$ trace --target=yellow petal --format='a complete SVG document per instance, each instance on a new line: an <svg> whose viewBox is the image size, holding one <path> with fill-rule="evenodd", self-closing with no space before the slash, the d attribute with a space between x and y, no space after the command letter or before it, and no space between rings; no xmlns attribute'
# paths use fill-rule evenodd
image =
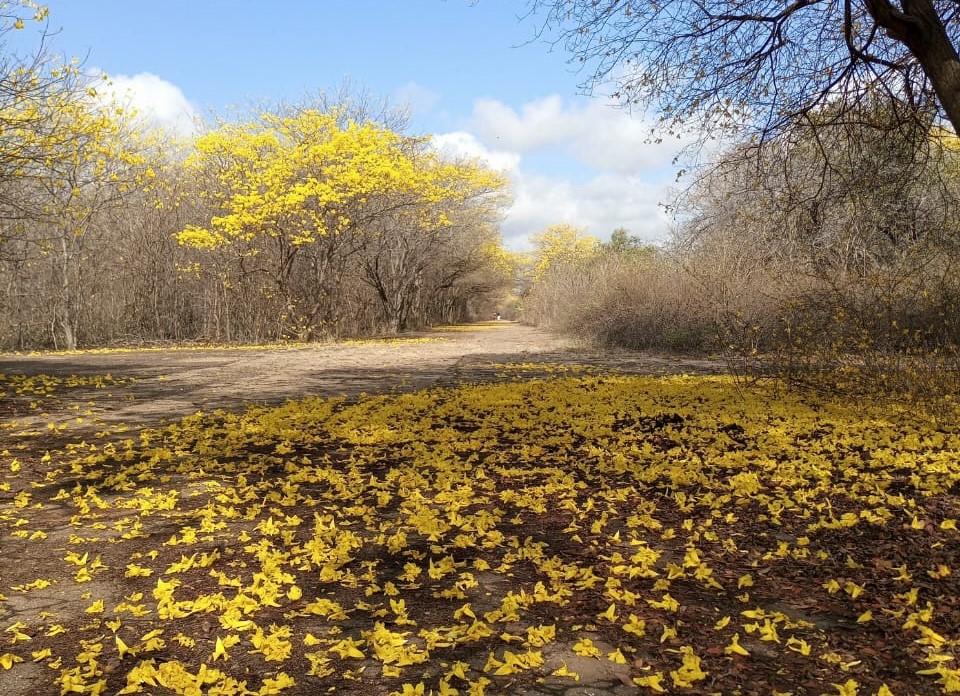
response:
<svg viewBox="0 0 960 696"><path fill-rule="evenodd" d="M744 656L748 656L749 652L739 644L739 633L733 635L730 644L724 648L724 653L728 655L733 654Z"/></svg>
<svg viewBox="0 0 960 696"><path fill-rule="evenodd" d="M6 671L12 668L13 664L23 662L23 658L10 653L6 653L0 656L0 664Z"/></svg>

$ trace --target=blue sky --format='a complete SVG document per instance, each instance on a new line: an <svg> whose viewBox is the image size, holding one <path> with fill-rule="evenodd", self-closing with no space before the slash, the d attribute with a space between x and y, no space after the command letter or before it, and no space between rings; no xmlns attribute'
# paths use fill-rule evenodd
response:
<svg viewBox="0 0 960 696"><path fill-rule="evenodd" d="M117 88L158 120L186 129L191 117L225 112L232 107L247 108L260 100L297 102L322 90L333 91L346 82L411 110L410 131L435 135L437 146L452 153L482 157L508 174L514 185L514 202L503 223L504 240L511 248L525 249L527 236L551 224L570 222L603 239L618 225L651 242L666 239L669 223L657 204L667 201L676 176L671 161L678 144L648 145L648 121L615 106L602 95L585 97L579 87L585 75L577 72L563 49L538 36L537 18L522 20L525 2L498 0L323 0L277 3L236 0L168 0L162 3L112 0L48 0L53 52L84 58L86 67L110 74Z"/></svg>

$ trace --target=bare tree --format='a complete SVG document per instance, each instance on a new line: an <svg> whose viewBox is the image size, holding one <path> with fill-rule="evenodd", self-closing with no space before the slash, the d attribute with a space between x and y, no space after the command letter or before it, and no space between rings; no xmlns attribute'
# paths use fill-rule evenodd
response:
<svg viewBox="0 0 960 696"><path fill-rule="evenodd" d="M50 116L49 104L63 95L87 86L76 62L65 63L49 54L48 10L31 0L0 0L0 220L19 221L38 213L34 198L23 195L23 182L44 171L54 149L62 144L65 138L57 129ZM15 33L33 34L37 33L36 43L15 39ZM22 228L14 224L9 230L18 231ZM0 242L4 241L4 235L0 235Z"/></svg>
<svg viewBox="0 0 960 696"><path fill-rule="evenodd" d="M654 104L674 126L694 119L716 127L746 127L763 137L777 132L827 104L843 104L841 115L852 112L879 93L914 106L914 113L934 113L960 131L960 60L956 51L960 5L948 0L719 0L527 0L531 15L540 15L543 33L559 32L559 38L591 72L585 84L591 88L611 79L618 84L617 96L626 104Z"/></svg>

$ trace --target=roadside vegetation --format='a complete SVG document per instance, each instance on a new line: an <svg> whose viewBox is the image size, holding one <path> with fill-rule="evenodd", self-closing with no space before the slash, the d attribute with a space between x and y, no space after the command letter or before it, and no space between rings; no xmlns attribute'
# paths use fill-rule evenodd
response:
<svg viewBox="0 0 960 696"><path fill-rule="evenodd" d="M957 139L936 128L918 132L879 112L875 124L829 132L799 128L764 146L735 146L699 171L691 188L677 201L681 211L672 240L661 246L646 245L620 229L605 243L567 225L538 238L538 268L523 300L524 316L536 324L579 335L590 342L632 349L715 355L726 359L731 369L745 377L776 376L790 382L818 382L829 388L886 391L932 399L956 393L960 335L957 210L960 197Z"/></svg>
<svg viewBox="0 0 960 696"><path fill-rule="evenodd" d="M195 124L192 135L159 131L114 94L109 80L41 53L22 60L8 55L0 93L0 349L67 349L183 343L265 343L367 336L490 317L514 283L516 260L502 248L496 224L506 197L506 180L477 162L446 160L430 147L429 138L407 134L404 114L363 93L321 93L301 102ZM27 24L45 26L47 11L25 0L0 3L0 35L21 31Z"/></svg>

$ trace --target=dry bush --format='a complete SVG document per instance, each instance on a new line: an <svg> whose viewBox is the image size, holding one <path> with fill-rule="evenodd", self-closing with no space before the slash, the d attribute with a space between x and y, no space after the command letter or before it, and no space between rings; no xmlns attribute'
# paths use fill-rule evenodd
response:
<svg viewBox="0 0 960 696"><path fill-rule="evenodd" d="M606 252L588 261L556 266L530 289L524 301L524 318L596 344L638 350L722 355L733 373L745 379L774 378L791 385L803 385L852 393L894 393L931 404L960 390L960 290L953 257L944 247L916 249L859 273L817 274L808 268L773 263L732 236L724 235L693 248L680 247L644 255Z"/></svg>
<svg viewBox="0 0 960 696"><path fill-rule="evenodd" d="M923 269L903 260L898 264L877 270L869 276L850 279L843 283L821 281L809 284L805 292L792 295L780 314L781 327L776 341L763 356L763 369L788 381L858 393L894 393L926 401L935 400L960 388L960 353L957 348L960 330L960 292L947 263L926 264Z"/></svg>
<svg viewBox="0 0 960 696"><path fill-rule="evenodd" d="M599 344L638 350L661 350L686 353L700 353L713 349L714 333L709 314L691 278L675 259L667 257L640 258L636 259L610 255L594 264L589 294L581 305L570 303L567 310L576 312L567 318L566 327Z"/></svg>
<svg viewBox="0 0 960 696"><path fill-rule="evenodd" d="M523 317L527 321L572 334L591 343L637 350L659 350L687 353L704 353L716 348L716 329L709 305L704 300L700 283L684 267L679 259L665 253L649 254L622 254L607 252L585 263L570 263L553 268L531 288L523 302Z"/></svg>

